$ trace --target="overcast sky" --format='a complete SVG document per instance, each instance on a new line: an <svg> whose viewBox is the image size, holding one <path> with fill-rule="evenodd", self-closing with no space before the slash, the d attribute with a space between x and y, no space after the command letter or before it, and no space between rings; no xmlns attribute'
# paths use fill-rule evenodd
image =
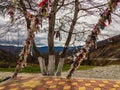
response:
<svg viewBox="0 0 120 90"><path fill-rule="evenodd" d="M0 44L5 44L22 45L25 39L27 34L26 27L25 25L20 26L16 27L8 28L10 27L6 28L4 27L9 26L10 20L9 21L9 16L6 15L6 18L5 18L1 16L0 19ZM105 29L101 31L101 35L99 35L99 40L102 40L107 38L110 37L120 34L120 17L113 15L112 16L112 23L105 28ZM36 34L36 38L35 39L37 45L41 47L42 46L47 46L47 32L43 32L44 26L46 24L43 24L43 26L41 30L41 32L39 32ZM84 21L88 23L93 24L95 25L100 17L99 15L97 16L91 16L78 19L81 21ZM60 42L59 40L55 38L54 40L55 42L55 46L63 46L65 42L67 36L68 35L63 33L63 32L61 32L62 34L62 39ZM76 46L83 45L84 43L84 39L83 41L79 42L81 41L76 41L75 44ZM119 13L120 16L120 4L117 8L116 13ZM102 4L103 2L104 1L108 1L106 0L99 0ZM60 12L56 15L58 15L59 18L60 16ZM92 30L93 26L92 25L90 29ZM4 35L5 32L9 32L8 33ZM85 38L88 36L86 35L83 37ZM96 0L95 1L99 1ZM79 28L78 29L79 31Z"/></svg>

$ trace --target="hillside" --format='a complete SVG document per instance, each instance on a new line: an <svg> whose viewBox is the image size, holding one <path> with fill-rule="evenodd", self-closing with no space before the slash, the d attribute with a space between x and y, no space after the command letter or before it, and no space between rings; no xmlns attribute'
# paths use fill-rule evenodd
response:
<svg viewBox="0 0 120 90"><path fill-rule="evenodd" d="M90 53L90 60L96 60L103 58L101 59L104 61L109 58L114 59L119 59L120 57L120 52L119 54L120 50L120 47L119 49L120 45L120 41L119 43L120 39L120 35L116 36L115 36L111 38L112 42L109 42L108 39L101 41L97 43L98 45L98 49L95 50ZM18 62L15 60L17 60L15 56L16 54L18 55L20 53L21 49L21 47L17 48L19 47L9 46L4 46L0 45L0 57L1 55L0 60L1 61L9 64L9 62L11 63L15 62L14 63ZM46 53L47 55L48 51L48 47L40 47L37 49L39 49L41 53ZM67 54L69 55L67 56L72 56L74 52L73 52L75 48L76 47L70 47ZM55 51L58 52L62 51L63 47L55 47ZM36 61L37 63L37 60L29 60L29 62ZM68 62L68 61L69 60L65 61ZM92 61L94 62L96 61ZM1 63L0 65L1 67ZM120 63L120 60L119 61Z"/></svg>
<svg viewBox="0 0 120 90"><path fill-rule="evenodd" d="M120 57L120 35L118 35L111 38L111 40L113 42L108 41L108 39L102 41L97 43L98 45L98 49L97 49L92 52L91 51L90 57L91 59L98 58L111 58L115 59L115 58L119 59Z"/></svg>
<svg viewBox="0 0 120 90"><path fill-rule="evenodd" d="M10 67L14 65L11 63L15 62L16 64L16 60L17 60L15 55L14 55L7 51L0 49L0 67Z"/></svg>

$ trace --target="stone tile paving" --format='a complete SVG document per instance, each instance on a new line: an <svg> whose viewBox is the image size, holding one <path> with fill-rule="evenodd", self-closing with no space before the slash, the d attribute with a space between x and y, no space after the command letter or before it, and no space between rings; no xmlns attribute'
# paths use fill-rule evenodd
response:
<svg viewBox="0 0 120 90"><path fill-rule="evenodd" d="M10 80L10 81L3 84L0 84L0 90L120 90L120 80L106 80L90 79L75 78L69 79L57 77L37 77L39 76L35 77L29 77L21 76L23 77L19 77L15 80Z"/></svg>

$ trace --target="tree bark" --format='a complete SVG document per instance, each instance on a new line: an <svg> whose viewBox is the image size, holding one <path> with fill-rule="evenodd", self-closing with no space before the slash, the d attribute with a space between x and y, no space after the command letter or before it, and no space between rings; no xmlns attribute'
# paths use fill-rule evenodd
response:
<svg viewBox="0 0 120 90"><path fill-rule="evenodd" d="M38 57L39 64L41 72L41 73L43 76L47 74L45 63L45 60L42 56L40 52L39 52L37 47L36 46L35 41L33 42L34 52L36 54L33 54L37 56L35 57ZM27 29L31 28L30 27L31 22L30 24L31 21L27 18L27 12L24 4L22 0L21 1L21 3L23 8L25 12L24 13L26 19L27 25Z"/></svg>
<svg viewBox="0 0 120 90"><path fill-rule="evenodd" d="M41 70L41 74L44 76L47 75L46 66L45 65L45 61L43 57L38 57L39 65Z"/></svg>
<svg viewBox="0 0 120 90"><path fill-rule="evenodd" d="M55 64L55 60L54 49L54 30L55 24L56 12L59 0L54 0L52 4L51 11L49 17L49 26L48 39L49 55L48 58L49 56L48 63L48 75L52 76L53 75L54 75Z"/></svg>
<svg viewBox="0 0 120 90"><path fill-rule="evenodd" d="M55 64L55 55L49 55L49 59L48 68L48 76L54 76Z"/></svg>
<svg viewBox="0 0 120 90"><path fill-rule="evenodd" d="M65 58L68 47L71 40L73 31L76 24L79 11L79 1L77 0L75 0L75 6L74 15L70 28L68 36L63 50L61 56L58 66L56 74L57 76L61 76L62 69L64 64L64 58Z"/></svg>
<svg viewBox="0 0 120 90"><path fill-rule="evenodd" d="M46 70L45 61L41 54L38 50L34 41L33 42L34 52L34 56L35 54L37 58L38 56L38 60L39 62L42 75L46 75L47 74ZM31 28L30 27L31 22L30 24L31 21L28 19L27 14L27 10L25 5L23 1L24 0L20 0L21 8L22 6L24 16L26 20L27 25L27 29ZM17 76L17 75L20 71L22 69L22 65L27 61L24 60L27 60L28 56L24 57L26 58L20 63L22 64L18 64L16 67L15 72L13 76L13 77Z"/></svg>
<svg viewBox="0 0 120 90"><path fill-rule="evenodd" d="M44 56L43 58L40 52L39 52L37 47L36 46L35 42L33 42L34 51L34 55L37 57L38 57L39 64L41 72L41 73L43 76L47 75L46 64L45 66L45 61Z"/></svg>
<svg viewBox="0 0 120 90"><path fill-rule="evenodd" d="M64 64L64 59L66 58L60 58L57 70L56 75L57 76L61 76L62 69Z"/></svg>

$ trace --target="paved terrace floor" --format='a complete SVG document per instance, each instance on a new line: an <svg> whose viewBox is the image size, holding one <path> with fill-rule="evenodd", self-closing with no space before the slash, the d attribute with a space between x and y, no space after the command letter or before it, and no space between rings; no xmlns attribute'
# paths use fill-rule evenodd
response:
<svg viewBox="0 0 120 90"><path fill-rule="evenodd" d="M7 81L8 82L4 82L0 84L0 90L120 90L120 80L105 80L91 79L87 79L75 78L69 79L58 77L42 77L36 76L32 77L34 76L25 77L21 76L19 77L15 80L12 79Z"/></svg>

